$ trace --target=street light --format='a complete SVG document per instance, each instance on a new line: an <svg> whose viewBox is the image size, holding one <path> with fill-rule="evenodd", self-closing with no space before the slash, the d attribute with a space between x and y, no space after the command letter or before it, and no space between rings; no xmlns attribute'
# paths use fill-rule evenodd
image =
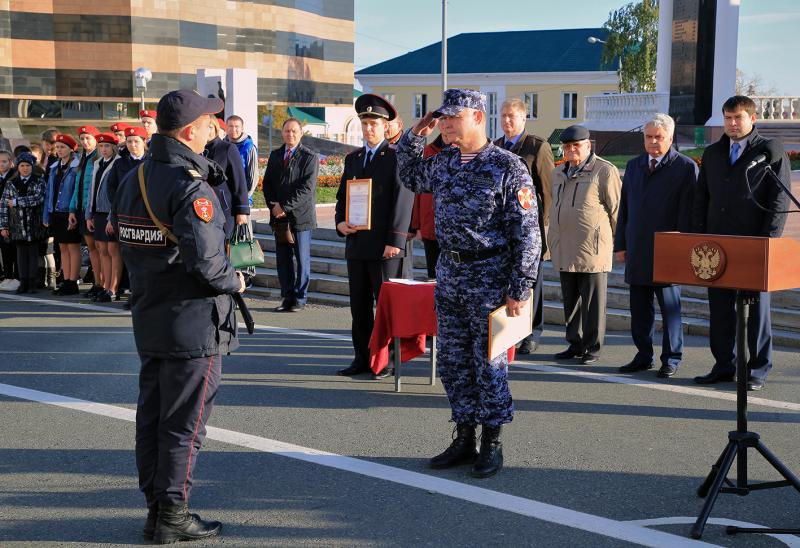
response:
<svg viewBox="0 0 800 548"><path fill-rule="evenodd" d="M587 38L587 42L590 44L594 44L599 43L606 44L607 42L601 39L597 38L593 36L591 36Z"/></svg>
<svg viewBox="0 0 800 548"><path fill-rule="evenodd" d="M152 73L149 68L141 67L136 69L134 73L136 84L136 88L140 95L141 102L140 103L140 109L145 110L145 92L147 88L147 83L152 80Z"/></svg>

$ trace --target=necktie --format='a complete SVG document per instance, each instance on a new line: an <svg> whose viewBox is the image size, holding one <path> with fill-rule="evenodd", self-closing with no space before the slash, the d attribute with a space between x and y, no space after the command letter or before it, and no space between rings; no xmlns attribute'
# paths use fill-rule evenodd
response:
<svg viewBox="0 0 800 548"><path fill-rule="evenodd" d="M285 168L288 164L291 157L291 149L287 149L284 157L283 164Z"/></svg>
<svg viewBox="0 0 800 548"><path fill-rule="evenodd" d="M731 147L730 160L730 164L732 165L735 163L739 156L739 151L741 147L739 143L733 143Z"/></svg>
<svg viewBox="0 0 800 548"><path fill-rule="evenodd" d="M650 161L650 173L654 172L658 164L657 160L653 158L651 158Z"/></svg>
<svg viewBox="0 0 800 548"><path fill-rule="evenodd" d="M512 141L506 140L504 144L504 148L507 150L511 150L514 145L514 144Z"/></svg>
<svg viewBox="0 0 800 548"><path fill-rule="evenodd" d="M373 152L370 150L367 152L366 159L364 164L364 168L366 168L370 163L372 159Z"/></svg>

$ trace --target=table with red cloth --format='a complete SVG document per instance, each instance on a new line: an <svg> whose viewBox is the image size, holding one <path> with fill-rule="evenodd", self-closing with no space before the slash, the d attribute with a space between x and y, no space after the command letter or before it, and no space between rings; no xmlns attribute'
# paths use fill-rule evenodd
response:
<svg viewBox="0 0 800 548"><path fill-rule="evenodd" d="M374 326L369 343L370 355L370 367L376 374L389 365L389 344L394 339L395 390L399 393L401 385L400 364L424 354L426 347L426 337L431 335L431 385L435 384L435 373L436 361L435 354L437 323L434 301L435 282L422 282L408 283L387 281L382 284L376 310ZM514 347L508 350L508 363L514 360Z"/></svg>

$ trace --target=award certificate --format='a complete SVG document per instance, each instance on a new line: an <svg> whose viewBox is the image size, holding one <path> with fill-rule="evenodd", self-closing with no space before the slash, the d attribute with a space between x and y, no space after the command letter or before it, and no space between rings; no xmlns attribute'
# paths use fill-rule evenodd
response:
<svg viewBox="0 0 800 548"><path fill-rule="evenodd" d="M346 192L346 222L353 226L358 230L370 230L371 226L371 205L372 183L372 179L352 179L346 181L347 185Z"/></svg>

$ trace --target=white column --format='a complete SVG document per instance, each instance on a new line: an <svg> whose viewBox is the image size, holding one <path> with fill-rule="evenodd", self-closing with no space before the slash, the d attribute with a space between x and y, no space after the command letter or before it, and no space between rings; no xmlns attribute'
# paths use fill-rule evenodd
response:
<svg viewBox="0 0 800 548"><path fill-rule="evenodd" d="M724 101L735 94L736 67L738 47L738 32L740 0L717 0L714 54L714 64L712 114L705 126L723 127L723 118L721 110Z"/></svg>
<svg viewBox="0 0 800 548"><path fill-rule="evenodd" d="M225 69L207 68L203 69L197 69L196 73L197 89L198 93L204 97L210 95L217 96L218 88L218 82L221 82L223 89L225 89Z"/></svg>
<svg viewBox="0 0 800 548"><path fill-rule="evenodd" d="M225 90L226 94L225 109L226 117L235 114L243 119L245 134L249 134L254 143L258 146L257 91L257 71L253 69L229 68L226 72L226 79Z"/></svg>
<svg viewBox="0 0 800 548"><path fill-rule="evenodd" d="M659 4L658 40L657 51L656 78L656 92L665 93L670 94L671 75L672 36L673 18L673 0L661 0Z"/></svg>

